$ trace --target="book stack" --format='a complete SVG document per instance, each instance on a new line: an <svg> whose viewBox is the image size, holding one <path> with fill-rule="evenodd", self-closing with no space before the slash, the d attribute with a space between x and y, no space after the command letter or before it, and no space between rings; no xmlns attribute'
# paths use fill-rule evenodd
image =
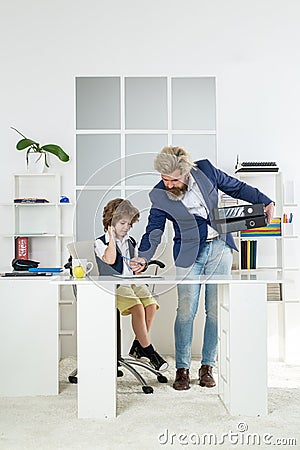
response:
<svg viewBox="0 0 300 450"><path fill-rule="evenodd" d="M282 285L278 283L269 283L271 284L267 284L267 300L270 301L281 301L282 299Z"/></svg>
<svg viewBox="0 0 300 450"><path fill-rule="evenodd" d="M242 240L241 243L241 269L256 269L257 249L257 241L255 240Z"/></svg>
<svg viewBox="0 0 300 450"><path fill-rule="evenodd" d="M239 205L238 204L239 200L230 196L230 195L223 193L221 193L220 197L220 201L223 206Z"/></svg>
<svg viewBox="0 0 300 450"><path fill-rule="evenodd" d="M270 224L269 225L257 228L248 229L241 231L241 237L248 237L275 236L281 236L281 218L274 218Z"/></svg>

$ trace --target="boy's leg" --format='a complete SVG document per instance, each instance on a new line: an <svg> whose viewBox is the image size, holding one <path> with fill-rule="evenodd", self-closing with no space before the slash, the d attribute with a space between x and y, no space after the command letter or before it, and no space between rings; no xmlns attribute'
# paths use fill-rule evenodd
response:
<svg viewBox="0 0 300 450"><path fill-rule="evenodd" d="M137 285L132 285L132 289L139 298L143 305L144 316L144 320L147 331L149 332L153 322L156 310L160 307L159 306L155 298L151 294L147 287L143 285L135 286ZM149 346L145 347L136 334L137 341L134 341L130 354L135 354L140 356L137 357L144 357L149 359L149 363L157 370L162 371L168 369L168 364L155 350L151 344L149 339ZM135 348L137 344L138 348Z"/></svg>
<svg viewBox="0 0 300 450"><path fill-rule="evenodd" d="M146 325L148 332L149 332L153 323L154 318L156 310L160 308L154 296L152 295L147 286L143 285L133 285L131 286L135 294L140 300L143 305L145 313L145 319Z"/></svg>
<svg viewBox="0 0 300 450"><path fill-rule="evenodd" d="M145 320L148 333L149 333L150 330L153 323L153 322L157 307L156 304L150 304L144 308L145 314Z"/></svg>
<svg viewBox="0 0 300 450"><path fill-rule="evenodd" d="M148 329L146 323L145 315L145 311L143 306L142 304L138 304L130 308L130 310L132 317L132 327L135 334L136 338L139 342L143 348L147 347L150 345L150 341L148 335Z"/></svg>

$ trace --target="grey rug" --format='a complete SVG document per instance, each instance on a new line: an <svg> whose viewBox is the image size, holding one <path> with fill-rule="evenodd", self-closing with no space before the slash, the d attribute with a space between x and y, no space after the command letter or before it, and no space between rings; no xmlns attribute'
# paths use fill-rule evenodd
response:
<svg viewBox="0 0 300 450"><path fill-rule="evenodd" d="M74 357L62 360L60 367L60 396L54 397L0 398L0 448L5 450L32 449L80 449L89 450L98 449L107 450L124 449L149 450L158 449L207 448L240 449L246 447L255 448L273 448L278 446L286 448L300 448L300 367L274 363L269 363L269 415L264 418L230 417L217 396L217 388L210 389L200 388L197 383L198 362L194 361L191 368L192 388L186 392L177 392L173 390L174 364L173 358L167 358L170 366L166 374L169 379L169 384L160 384L149 372L143 373L154 389L154 394L147 395L143 393L139 384L131 374L125 372L124 377L118 379L118 416L116 420L90 420L77 418L76 385L70 385L66 378L76 365ZM91 383L96 383L91 374Z"/></svg>

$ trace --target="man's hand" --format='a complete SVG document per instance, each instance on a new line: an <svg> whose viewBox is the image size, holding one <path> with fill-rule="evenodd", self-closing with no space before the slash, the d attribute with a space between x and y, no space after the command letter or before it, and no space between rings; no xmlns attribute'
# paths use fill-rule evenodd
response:
<svg viewBox="0 0 300 450"><path fill-rule="evenodd" d="M135 274L136 274L140 273L144 271L146 266L146 262L144 258L135 257L137 258L132 258L132 260L130 262L130 267Z"/></svg>
<svg viewBox="0 0 300 450"><path fill-rule="evenodd" d="M267 216L267 223L270 224L273 218L274 214L274 203L272 202L265 207L265 212Z"/></svg>

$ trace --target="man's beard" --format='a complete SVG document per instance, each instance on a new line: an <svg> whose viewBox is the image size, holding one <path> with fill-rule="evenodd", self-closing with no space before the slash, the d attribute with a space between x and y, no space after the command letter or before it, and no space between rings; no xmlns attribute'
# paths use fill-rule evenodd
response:
<svg viewBox="0 0 300 450"><path fill-rule="evenodd" d="M187 184L183 184L183 186L181 187L177 187L169 188L165 187L166 192L169 199L177 201L183 200L182 199L187 191L188 187Z"/></svg>

